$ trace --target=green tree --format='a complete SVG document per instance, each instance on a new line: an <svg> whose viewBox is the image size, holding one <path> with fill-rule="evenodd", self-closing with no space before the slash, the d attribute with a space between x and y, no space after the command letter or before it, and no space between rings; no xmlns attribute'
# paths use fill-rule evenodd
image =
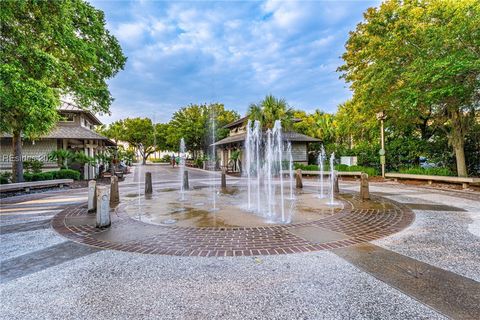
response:
<svg viewBox="0 0 480 320"><path fill-rule="evenodd" d="M69 150L62 149L58 149L58 150L51 151L49 154L49 158L57 161L59 165L63 168L68 169L68 165L71 160L75 158L75 154Z"/></svg>
<svg viewBox="0 0 480 320"><path fill-rule="evenodd" d="M196 159L200 150L207 154L210 145L215 141L225 138L229 133L228 129L223 128L225 125L238 119L239 115L234 111L226 110L223 104L218 103L198 105L194 104L182 108L174 113L167 129L167 145L171 147L174 151L178 150L180 138L184 138L187 150L192 152L194 159ZM213 123L212 119L215 119L215 133L212 135Z"/></svg>
<svg viewBox="0 0 480 320"><path fill-rule="evenodd" d="M53 127L58 119L57 107L60 103L60 97L68 95L81 107L92 111L108 112L112 99L106 81L122 69L126 60L118 42L106 29L104 14L83 0L61 1L36 1L19 0L15 1L2 1L0 15L1 24L0 28L2 43L0 51L0 96L1 104L0 131L13 134L13 160L12 164L13 180L19 182L23 180L22 137L33 138L46 133Z"/></svg>
<svg viewBox="0 0 480 320"><path fill-rule="evenodd" d="M465 156L465 138L469 127L473 125L480 107L480 93L479 89L480 75L480 3L476 0L449 1L443 0L387 0L378 8L369 8L364 15L365 21L357 25L356 30L350 33L343 56L345 64L338 69L354 91L354 98L366 110L373 112L384 110L395 120L390 123L395 126L411 123L419 125L432 126L444 131L455 153L458 176L467 176Z"/></svg>
<svg viewBox="0 0 480 320"><path fill-rule="evenodd" d="M107 126L103 125L99 127L96 128L96 131L101 134L117 143L119 142L124 134L125 128L124 124L122 120L119 120L112 123Z"/></svg>
<svg viewBox="0 0 480 320"><path fill-rule="evenodd" d="M284 129L289 130L292 128L293 122L293 117L294 113L293 109L289 107L285 99L280 99L276 98L272 95L267 95L263 100L258 103L250 105L248 111L248 115L251 120L259 120L264 128L273 128L275 120L281 120L282 126Z"/></svg>
<svg viewBox="0 0 480 320"><path fill-rule="evenodd" d="M133 147L138 150L142 158L142 164L146 164L147 158L158 149L155 143L154 127L151 119L147 118L128 118L121 121L123 122L124 130L120 140L130 143L129 144Z"/></svg>

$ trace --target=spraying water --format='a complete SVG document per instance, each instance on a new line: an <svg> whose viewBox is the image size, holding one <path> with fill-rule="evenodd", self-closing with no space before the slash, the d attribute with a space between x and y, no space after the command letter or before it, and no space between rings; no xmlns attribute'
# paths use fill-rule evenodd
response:
<svg viewBox="0 0 480 320"><path fill-rule="evenodd" d="M288 142L287 147L287 155L289 163L288 162L289 177L289 181L290 195L289 200L294 200L293 187L294 174L293 167L293 162L292 149L291 142Z"/></svg>
<svg viewBox="0 0 480 320"><path fill-rule="evenodd" d="M138 210L138 218L141 222L141 211L142 213L141 206L141 200L140 198L142 186L142 178L144 169L143 165L143 161L139 161L138 170L138 176L137 174L138 184L137 186L138 190L138 196L137 200ZM144 147L143 146L140 142L139 147L140 148ZM137 173L137 170L135 170L136 172L134 173Z"/></svg>
<svg viewBox="0 0 480 320"><path fill-rule="evenodd" d="M320 173L319 176L319 198L323 198L325 197L324 186L324 163L326 156L325 151L323 146L322 144L320 152L318 156L317 162Z"/></svg>
<svg viewBox="0 0 480 320"><path fill-rule="evenodd" d="M256 120L254 123L253 133L252 137L254 142L254 157L257 179L257 185L256 183L257 188L256 192L257 196L257 209L256 207L257 212L261 212L261 175L260 177L261 170L260 153L261 125L260 121Z"/></svg>
<svg viewBox="0 0 480 320"><path fill-rule="evenodd" d="M330 157L330 200L328 204L331 205L335 205L334 196L334 187L336 176L334 165L335 154L333 152Z"/></svg>
<svg viewBox="0 0 480 320"><path fill-rule="evenodd" d="M276 120L274 125L273 132L273 136L276 137L274 153L275 153L277 158L280 181L280 193L281 203L280 201L282 222L285 222L285 215L284 196L283 173L282 175L283 163L283 148L282 131L281 124L280 120Z"/></svg>
<svg viewBox="0 0 480 320"><path fill-rule="evenodd" d="M185 193L183 179L184 179L185 165L186 150L184 138L181 138L180 142L179 151L180 155L179 156L179 173L180 189L181 201L185 201Z"/></svg>
<svg viewBox="0 0 480 320"><path fill-rule="evenodd" d="M270 218L274 213L272 209L272 205L274 204L273 183L272 171L273 159L272 136L272 131L268 128L266 135L267 133L266 158L266 171L268 198L268 209L267 213Z"/></svg>
<svg viewBox="0 0 480 320"><path fill-rule="evenodd" d="M245 170L247 177L247 184L248 210L251 210L252 206L251 201L252 187L251 182L252 170L251 166L252 162L252 157L254 152L253 148L254 148L252 139L253 131L252 127L251 122L252 121L248 120L246 129L245 152L245 157L246 161L245 166Z"/></svg>
<svg viewBox="0 0 480 320"><path fill-rule="evenodd" d="M216 129L215 112L212 106L211 121L211 137L212 141L211 148L211 168L215 173L216 167L216 148L215 144L216 140L215 135ZM217 211L218 209L216 205L217 190L216 183L215 175L213 174L211 175L212 179L212 211Z"/></svg>
<svg viewBox="0 0 480 320"><path fill-rule="evenodd" d="M285 152L281 125L281 121L276 121L272 130L268 129L265 133L262 131L260 122L256 120L253 124L249 121L247 125L247 130L245 144L245 174L247 178L247 189L248 209L270 220L286 223L291 220L291 209L288 214L285 209L284 180L282 173L283 165L284 160L288 159L289 163L290 191L290 198L293 198L293 160L291 154L291 144L287 152ZM266 201L262 201L262 196L267 198ZM276 188L278 184L279 190L278 195ZM256 204L254 203L256 194Z"/></svg>

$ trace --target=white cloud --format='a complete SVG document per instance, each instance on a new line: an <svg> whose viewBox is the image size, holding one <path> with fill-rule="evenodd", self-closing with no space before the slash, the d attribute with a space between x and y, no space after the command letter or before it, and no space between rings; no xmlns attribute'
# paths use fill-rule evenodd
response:
<svg viewBox="0 0 480 320"><path fill-rule="evenodd" d="M251 2L230 3L226 2L148 2L132 5L128 17L108 23L121 42L129 58L126 70L115 79L116 101L114 111L125 106L128 111L122 111L122 115L136 109L122 100L130 101L141 110L148 110L154 106L167 109L166 115L173 106L212 101L221 101L243 112L249 102L255 102L269 92L295 101L298 107L308 107L321 105L322 101L334 101L346 96L344 85L335 72L348 31L331 24L342 23L351 13L353 7L343 3L307 2L291 1L283 2L270 0L263 3ZM340 98L326 99L324 95L335 95ZM122 86L128 88L128 95L120 91ZM356 14L360 17L365 5Z"/></svg>
<svg viewBox="0 0 480 320"><path fill-rule="evenodd" d="M144 34L146 30L145 24L141 22L135 22L131 23L124 23L119 25L114 32L114 33L121 43L127 44L132 46L140 43L143 39Z"/></svg>

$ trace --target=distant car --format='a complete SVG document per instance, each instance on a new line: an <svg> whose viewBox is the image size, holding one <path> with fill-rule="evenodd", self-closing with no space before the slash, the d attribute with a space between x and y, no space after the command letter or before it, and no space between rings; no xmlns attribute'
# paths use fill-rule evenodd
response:
<svg viewBox="0 0 480 320"><path fill-rule="evenodd" d="M437 167L437 164L433 163L434 162L429 162L429 160L425 157L419 157L420 167L425 168L432 168Z"/></svg>

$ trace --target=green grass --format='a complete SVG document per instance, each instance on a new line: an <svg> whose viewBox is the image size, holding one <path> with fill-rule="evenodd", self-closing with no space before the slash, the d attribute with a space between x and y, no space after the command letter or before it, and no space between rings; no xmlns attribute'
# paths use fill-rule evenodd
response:
<svg viewBox="0 0 480 320"><path fill-rule="evenodd" d="M437 167L433 168L411 167L409 168L403 168L399 170L399 173L410 174L425 175L446 176L455 176L454 172L448 168Z"/></svg>
<svg viewBox="0 0 480 320"><path fill-rule="evenodd" d="M362 172L366 173L370 176L375 176L379 175L377 169L369 167L359 166L350 166L339 164L340 165L335 165L335 170L343 172ZM297 163L294 164L295 171L296 169L300 169L303 171L318 171L319 169L317 165L305 165ZM325 172L326 171L330 170L330 167L327 163L324 167Z"/></svg>

